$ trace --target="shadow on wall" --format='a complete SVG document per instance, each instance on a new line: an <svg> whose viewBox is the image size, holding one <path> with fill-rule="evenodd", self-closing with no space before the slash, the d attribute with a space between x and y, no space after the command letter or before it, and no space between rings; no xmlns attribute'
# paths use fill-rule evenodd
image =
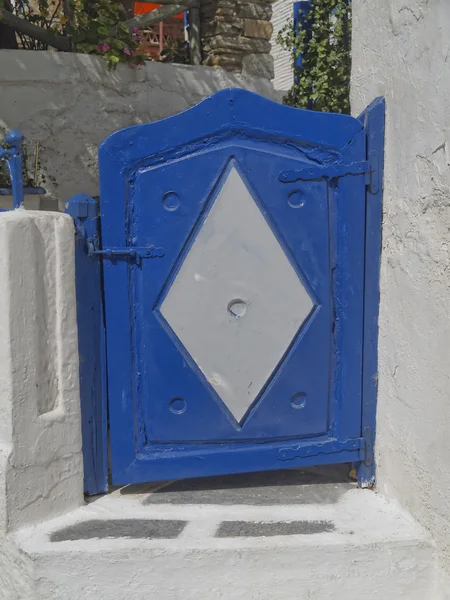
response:
<svg viewBox="0 0 450 600"><path fill-rule="evenodd" d="M97 147L106 137L117 130L132 125L159 120L184 110L219 90L228 87L246 88L273 99L278 99L269 81L262 79L245 77L218 69L200 66L190 66L149 62L142 69L134 71L122 64L112 73L100 57L42 51L2 50L0 54L0 129L18 129L25 135L27 152L34 185L44 187L48 193L41 201L41 208L51 210L64 210L65 203L72 195L82 192L98 197ZM37 178L33 178L36 141L39 143Z"/></svg>

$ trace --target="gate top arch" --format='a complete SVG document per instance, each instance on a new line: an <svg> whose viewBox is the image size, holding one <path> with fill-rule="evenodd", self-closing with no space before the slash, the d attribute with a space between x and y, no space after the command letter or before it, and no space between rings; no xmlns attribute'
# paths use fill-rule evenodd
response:
<svg viewBox="0 0 450 600"><path fill-rule="evenodd" d="M104 188L106 179L113 181L121 173L134 165L149 164L163 160L167 153L172 153L174 158L179 155L212 148L218 142L236 135L275 142L295 144L305 157L319 164L338 163L342 160L343 151L363 128L362 122L348 115L315 112L288 107L243 89L229 88L218 92L185 111L156 122L132 126L118 131L106 138L99 148L99 166L101 174L108 170L108 177L101 182Z"/></svg>

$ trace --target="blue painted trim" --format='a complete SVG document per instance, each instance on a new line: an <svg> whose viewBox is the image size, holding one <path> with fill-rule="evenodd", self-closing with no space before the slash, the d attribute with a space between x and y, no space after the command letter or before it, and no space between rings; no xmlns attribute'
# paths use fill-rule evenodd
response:
<svg viewBox="0 0 450 600"><path fill-rule="evenodd" d="M299 151L321 163L316 146L322 146L322 154L328 149L335 152L334 157L337 161L340 157L340 150L348 145L362 128L361 122L349 115L333 114L334 126L330 128L330 113L301 110L277 103L249 91L231 88L223 90L204 100L197 105L181 113L153 123L138 125L123 129L111 135L99 147L99 162L114 162L118 175L126 168L138 166L140 162L150 163L149 158L153 156L155 161L161 161L160 153L171 151L174 157L188 154L187 150L208 149L209 144L214 146L222 139L229 139L244 132L246 137L268 140L284 144L289 139L289 143L298 143ZM123 191L123 175L120 188Z"/></svg>
<svg viewBox="0 0 450 600"><path fill-rule="evenodd" d="M24 195L44 195L47 193L45 189L41 187L37 187L25 186L23 189ZM11 188L0 188L0 196L9 196L13 195L13 189Z"/></svg>
<svg viewBox="0 0 450 600"><path fill-rule="evenodd" d="M364 269L365 223L365 175L351 175L336 179L334 185L329 185L330 201L336 205L336 239L335 243L336 261L333 271L335 308L335 320L334 337L336 350L334 359L337 364L335 386L335 398L337 409L334 419L342 439L354 438L361 435L361 383L363 375L362 361L363 345ZM351 163L365 157L366 147L366 132L361 131L343 153L345 163Z"/></svg>
<svg viewBox="0 0 450 600"><path fill-rule="evenodd" d="M182 479L210 475L252 472L328 464L359 462L363 455L363 442L361 438L340 442L331 439L315 443L312 439L258 444L204 444L196 448L194 460L189 444L185 447L173 445L166 449L163 444L157 457L154 450L149 454L142 453L122 471L113 471L113 484L139 483L143 481L143 473L152 475L149 480L155 481L167 479L167 457L176 453L177 460L169 466L171 479Z"/></svg>
<svg viewBox="0 0 450 600"><path fill-rule="evenodd" d="M367 134L367 157L372 166L376 168L371 185L367 186L366 201L366 224L364 322L362 401L362 434L366 444L365 456L358 469L358 481L361 487L372 487L375 481L374 445L375 437L377 392L378 386L378 321L380 292L379 288L382 232L382 211L385 119L385 98L376 98L359 117Z"/></svg>
<svg viewBox="0 0 450 600"><path fill-rule="evenodd" d="M85 492L91 495L106 492L108 488L107 412L106 365L106 355L102 287L102 266L99 258L88 256L87 239L97 240L100 236L97 202L85 194L80 194L68 200L66 212L74 218L76 239L75 255L78 339L80 368L80 389L84 470L84 484Z"/></svg>
<svg viewBox="0 0 450 600"><path fill-rule="evenodd" d="M9 147L6 149L0 148L0 158L6 161L11 181L11 191L13 198L13 210L22 207L24 202L24 195L22 175L22 153L23 155L22 145L25 137L17 130L12 130L5 136L5 140Z"/></svg>

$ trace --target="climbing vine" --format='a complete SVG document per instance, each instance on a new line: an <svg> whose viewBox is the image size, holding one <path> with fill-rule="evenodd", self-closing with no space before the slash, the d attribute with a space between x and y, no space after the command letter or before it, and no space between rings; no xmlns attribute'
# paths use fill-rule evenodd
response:
<svg viewBox="0 0 450 600"><path fill-rule="evenodd" d="M319 111L345 113L350 112L349 91L351 60L350 48L351 30L351 0L312 0L309 11L300 9L298 17L298 28L292 22L285 26L278 35L277 43L292 54L292 60L294 75L294 83L283 99L284 103L291 106Z"/></svg>

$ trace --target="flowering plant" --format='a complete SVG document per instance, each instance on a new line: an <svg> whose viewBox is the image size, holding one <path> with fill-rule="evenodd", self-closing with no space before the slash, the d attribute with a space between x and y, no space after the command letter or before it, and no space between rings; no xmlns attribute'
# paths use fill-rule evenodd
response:
<svg viewBox="0 0 450 600"><path fill-rule="evenodd" d="M107 61L110 68L115 68L118 63L127 63L132 69L140 66L146 57L138 51L138 47L143 38L138 27L131 27L126 21L128 16L120 0L38 0L33 4L28 0L0 0L0 20L11 27L18 33L23 49L40 50L52 46L61 50L100 55Z"/></svg>
<svg viewBox="0 0 450 600"><path fill-rule="evenodd" d="M131 29L124 23L126 16L123 6L114 0L78 0L74 7L74 28L72 34L72 39L76 50L80 52L99 55L105 58L111 68L116 67L118 63L128 63L131 68L135 68L143 64L145 57L137 51L138 46L142 39L141 31L136 26Z"/></svg>

